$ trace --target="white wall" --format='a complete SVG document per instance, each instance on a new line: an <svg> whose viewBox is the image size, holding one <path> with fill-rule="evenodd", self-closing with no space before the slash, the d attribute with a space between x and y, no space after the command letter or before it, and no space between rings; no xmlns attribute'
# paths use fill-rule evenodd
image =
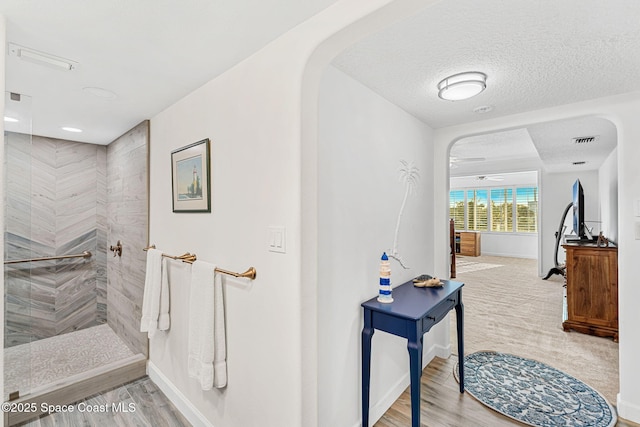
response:
<svg viewBox="0 0 640 427"><path fill-rule="evenodd" d="M640 124L637 119L640 112L640 94L637 94L632 100L626 103L612 106L610 110L616 117L615 123L618 129L619 140L618 149L618 200L619 286L620 392L618 396L618 413L625 418L640 424L640 370L637 363L637 357L640 352L640 335L636 332L640 321L640 311L637 306L640 299L640 288L637 284L640 273L640 238L635 231L640 225L640 216L635 208L640 201L640 173L638 173L638 161L640 157Z"/></svg>
<svg viewBox="0 0 640 427"><path fill-rule="evenodd" d="M300 358L302 333L300 329L300 148L295 124L299 114L296 78L302 72L284 54L283 42L274 43L154 117L151 122L150 165L150 241L166 253L179 254L189 251L197 254L198 258L234 271L243 271L252 264L257 270L257 279L251 282L226 279L226 320L228 363L228 385L227 389L203 392L187 374L188 303L190 266L174 262L171 269L171 331L151 340L150 361L193 406L215 427L300 425L301 410L300 379ZM170 151L205 138L211 139L211 213L172 213ZM267 228L272 225L286 227L286 254L267 252Z"/></svg>
<svg viewBox="0 0 640 427"><path fill-rule="evenodd" d="M398 262L392 260L392 283L399 285L422 273L433 273L433 251L429 238L433 215L431 203L433 196L430 161L432 157L432 129L333 67L328 67L320 88L319 125L319 209L318 314L318 366L319 426L358 426L360 421L361 390L360 366L361 331L363 326L361 303L377 295L381 253L392 248L397 217L406 187L398 178L400 160L413 161L420 171L418 191L408 197L400 228L398 249L409 268L404 270ZM378 331L374 336L372 346L371 409L372 421L376 420L408 385L408 354L405 340ZM442 322L443 327L431 331L425 339L425 362L435 355L448 356L448 322Z"/></svg>
<svg viewBox="0 0 640 427"><path fill-rule="evenodd" d="M320 74L336 53L363 36L430 3L426 1L396 0L344 0L337 3L284 35L257 53L152 118L150 152L150 241L167 253L195 252L199 258L232 270L243 270L250 265L256 266L258 276L254 282L226 280L228 372L227 389L204 392L186 374L189 276L187 265L173 264L170 271L172 326L168 333L154 337L150 344L150 368L165 390L194 414L192 421L219 427L250 426L312 426L318 423L317 402L317 318L320 308L317 304L317 237L322 231L317 228L317 132L317 102ZM212 140L212 214L176 214L171 211L170 151L204 138ZM286 254L267 252L267 227L271 225L286 226ZM349 373L357 379L359 371Z"/></svg>
<svg viewBox="0 0 640 427"><path fill-rule="evenodd" d="M618 160L617 149L614 149L601 166L599 172L600 217L601 221L600 228L605 237L617 242L618 236Z"/></svg>
<svg viewBox="0 0 640 427"><path fill-rule="evenodd" d="M538 259L538 233L527 234L525 233L501 233L481 232L481 255L501 256L508 257Z"/></svg>
<svg viewBox="0 0 640 427"><path fill-rule="evenodd" d="M637 162L640 157L640 123L637 119L640 109L640 92L604 98L500 118L436 130L435 136L434 188L445 188L448 182L448 161L449 147L456 139L473 134L516 128L532 124L562 119L593 115L605 118L613 122L618 130L618 186L619 300L620 372L620 392L618 396L618 409L620 416L635 422L640 422L640 371L637 367L637 356L640 352L640 336L635 332L640 321L640 312L637 308L637 303L640 299L640 287L635 285L640 274L640 240L634 238L634 228L640 217L635 216L634 205L640 198L640 175L637 171ZM436 247L436 268L447 265L447 258L443 250L448 244L448 235L439 228L434 228ZM443 192L436 201L435 222L442 223L448 216L447 194Z"/></svg>
<svg viewBox="0 0 640 427"><path fill-rule="evenodd" d="M585 220L588 226L593 227L593 232L597 234L600 229L599 219L600 205L598 171L594 170L571 173L543 173L541 177L540 206L541 204L540 215L542 233L540 237L542 250L541 264L543 275L547 273L554 265L554 253L556 245L555 233L558 229L562 215L568 204L573 202L572 188L576 179L580 179L584 192L584 206ZM570 234L572 227L572 211L570 210L565 221L567 228L564 234ZM564 249L560 247L558 251L558 262L563 263L565 259Z"/></svg>

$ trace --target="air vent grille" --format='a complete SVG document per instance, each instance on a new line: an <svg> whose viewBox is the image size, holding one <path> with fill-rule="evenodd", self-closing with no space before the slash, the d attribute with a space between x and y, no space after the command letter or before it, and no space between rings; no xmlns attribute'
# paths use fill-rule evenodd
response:
<svg viewBox="0 0 640 427"><path fill-rule="evenodd" d="M586 161L576 161L571 163L576 166L578 165L582 165L586 164Z"/></svg>
<svg viewBox="0 0 640 427"><path fill-rule="evenodd" d="M600 137L597 136L584 136L580 137L576 137L572 139L575 144L587 144L591 143L595 141Z"/></svg>

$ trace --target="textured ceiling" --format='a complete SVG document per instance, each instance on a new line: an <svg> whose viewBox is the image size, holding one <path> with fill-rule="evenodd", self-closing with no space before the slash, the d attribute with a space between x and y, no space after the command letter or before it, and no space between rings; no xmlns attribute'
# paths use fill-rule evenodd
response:
<svg viewBox="0 0 640 427"><path fill-rule="evenodd" d="M456 177L486 175L497 171L518 169L526 166L535 170L542 168L549 173L557 173L598 169L604 161L617 146L617 131L613 122L595 116L542 123L522 128L487 134L476 135L461 139L452 146L450 154L451 175ZM594 140L576 140L594 136ZM586 163L577 165L573 162L584 162Z"/></svg>
<svg viewBox="0 0 640 427"><path fill-rule="evenodd" d="M484 0L445 0L425 9L421 12L359 42L334 59L332 64L435 129L613 95L640 91L640 2L636 0L606 2L599 0ZM616 127L606 120L587 118L535 125L527 128L465 138L452 147L452 176L473 175L526 165L536 169L541 167L550 172L597 169L617 143ZM453 102L441 100L437 95L437 83L445 77L464 71L481 71L488 75L486 91L468 100ZM572 137L601 135L594 143L582 145L573 144ZM477 114L474 109L489 106L491 111ZM572 166L574 161L587 161L583 166Z"/></svg>
<svg viewBox="0 0 640 427"><path fill-rule="evenodd" d="M604 160L617 145L617 131L615 125L606 119L591 117L551 122L527 127L528 131L547 172L565 172L570 170L593 169L599 168ZM595 137L594 141L584 141L576 142L575 138L583 138L586 137ZM586 162L584 164L574 166L573 162Z"/></svg>
<svg viewBox="0 0 640 427"><path fill-rule="evenodd" d="M337 0L242 0L226 1L192 0L179 2L170 0L65 0L47 1L25 0L1 0L0 13L7 19L7 41L78 62L77 70L66 72L23 61L13 56L6 56L6 90L26 95L32 113L34 134L102 144L107 144L140 122L153 116L200 86L252 54L277 37L330 5ZM116 99L100 98L83 91L83 87L99 87L116 93ZM60 130L61 125L85 129L82 134L71 134ZM6 130L25 130L11 124L5 123ZM17 105L7 101L7 114Z"/></svg>
<svg viewBox="0 0 640 427"><path fill-rule="evenodd" d="M506 160L530 158L538 159L538 153L526 129L517 129L490 134L480 135L464 138L460 140L452 147L450 155L454 159L454 163L474 161L473 159L485 159L487 155L491 155L493 160Z"/></svg>
<svg viewBox="0 0 640 427"><path fill-rule="evenodd" d="M350 47L333 61L334 65L434 128L438 128L617 94L640 90L640 2L636 0L620 0L613 2L598 0L484 0L445 0ZM438 99L436 85L442 78L464 71L481 71L488 75L487 90L470 100L454 102ZM493 106L493 111L482 114L473 113L474 107Z"/></svg>
<svg viewBox="0 0 640 427"><path fill-rule="evenodd" d="M496 117L615 94L640 90L640 2L634 0L606 2L599 0L483 0L444 0L352 46L335 59L333 64L434 128ZM144 119L148 119L293 27L337 0L280 0L217 2L194 0L178 3L167 0L93 0L90 7L81 0L32 1L1 0L0 11L7 19L7 41L77 61L78 69L68 73L6 57L6 90L28 95L20 105L8 101L6 109L17 108L32 116L33 134L104 144L108 143ZM573 153L554 149L554 145L585 132L610 136L611 124L605 121L557 123L473 138L457 143L466 149L458 157L484 157L489 165L511 160L501 158L519 153L532 161L534 148L551 170L570 161L588 160L587 168L599 164L599 159L574 159ZM452 103L438 99L435 87L439 79L464 70L479 70L488 74L487 91L469 100ZM117 93L116 99L101 99L81 90L86 87L100 87ZM83 128L83 134L69 134L59 129L62 125ZM473 113L474 107L492 105L493 110L483 114ZM6 130L21 130L10 123L5 123ZM584 128L587 124L601 125L605 128ZM474 163L460 163L459 171Z"/></svg>

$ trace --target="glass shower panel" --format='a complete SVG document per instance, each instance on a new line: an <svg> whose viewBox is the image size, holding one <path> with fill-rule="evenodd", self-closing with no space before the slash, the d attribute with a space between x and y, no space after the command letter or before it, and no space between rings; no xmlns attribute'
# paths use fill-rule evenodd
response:
<svg viewBox="0 0 640 427"><path fill-rule="evenodd" d="M5 130L4 137L5 159L4 169L5 177L3 212L5 220L4 239L4 251L5 255L4 276L4 387L3 396L5 401L15 397L15 391L22 395L27 394L31 387L31 352L30 343L34 340L33 327L34 312L39 302L33 298L32 275L31 263L5 264L11 260L33 258L31 186L32 110L32 100L29 96L6 92L5 97L4 126Z"/></svg>

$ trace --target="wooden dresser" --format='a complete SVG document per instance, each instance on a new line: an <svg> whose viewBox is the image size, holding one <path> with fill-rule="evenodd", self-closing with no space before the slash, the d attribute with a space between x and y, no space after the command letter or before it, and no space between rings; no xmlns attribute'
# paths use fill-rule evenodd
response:
<svg viewBox="0 0 640 427"><path fill-rule="evenodd" d="M457 253L464 256L481 256L481 247L480 232L455 232L456 252Z"/></svg>
<svg viewBox="0 0 640 427"><path fill-rule="evenodd" d="M566 244L562 246L566 251L566 318L562 325L565 332L571 329L584 333L604 337L613 337L614 341L618 342L618 289L617 248L612 246L606 247L598 247L594 244Z"/></svg>

